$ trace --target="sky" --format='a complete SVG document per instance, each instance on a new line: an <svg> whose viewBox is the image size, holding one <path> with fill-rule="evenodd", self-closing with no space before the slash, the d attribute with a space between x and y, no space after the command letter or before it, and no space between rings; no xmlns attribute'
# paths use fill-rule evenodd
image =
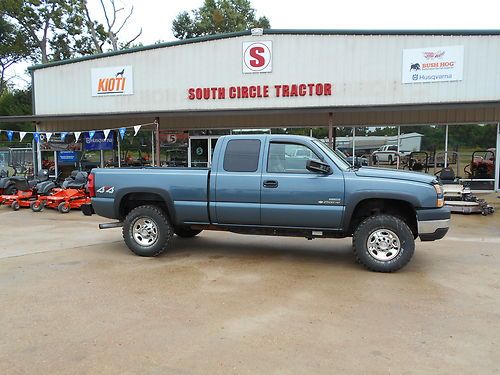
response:
<svg viewBox="0 0 500 375"><path fill-rule="evenodd" d="M426 0L412 1L390 0L309 0L305 1L281 0L250 0L258 16L267 16L273 29L500 29L500 0L491 0L460 1L456 0ZM145 45L152 44L160 40L168 42L175 40L171 30L172 21L181 11L199 8L204 0L185 0L181 1L163 0L115 0L127 7L134 6L134 13L124 30L119 35L121 40L132 38L142 27L142 33L137 41ZM99 0L88 0L91 16L98 19L103 18ZM20 64L11 72L29 79L24 73L27 64ZM23 86L22 78L15 83Z"/></svg>

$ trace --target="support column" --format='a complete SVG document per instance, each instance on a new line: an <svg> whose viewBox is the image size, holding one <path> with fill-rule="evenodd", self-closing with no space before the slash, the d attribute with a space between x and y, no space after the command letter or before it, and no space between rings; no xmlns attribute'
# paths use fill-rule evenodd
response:
<svg viewBox="0 0 500 375"><path fill-rule="evenodd" d="M119 132L117 134L117 143L118 161L118 168L121 168L121 136Z"/></svg>
<svg viewBox="0 0 500 375"><path fill-rule="evenodd" d="M156 130L156 166L160 166L161 163L160 160L160 121L159 116L155 118Z"/></svg>
<svg viewBox="0 0 500 375"><path fill-rule="evenodd" d="M34 168L33 174L35 175L39 172L38 171L42 169L42 160L41 153L41 149L38 144L37 147L37 163L38 165L36 169L35 170L35 165ZM37 123L34 131L39 132L39 127Z"/></svg>
<svg viewBox="0 0 500 375"><path fill-rule="evenodd" d="M448 164L448 128L448 124L446 124L445 129L445 141L444 158L444 168L447 168ZM436 164L436 161L435 162Z"/></svg>
<svg viewBox="0 0 500 375"><path fill-rule="evenodd" d="M329 125L328 132L328 144L330 148L334 149L333 138L333 113L331 112L330 111L329 116L328 127Z"/></svg>
<svg viewBox="0 0 500 375"><path fill-rule="evenodd" d="M100 150L100 167L103 168L104 168L104 150Z"/></svg>
<svg viewBox="0 0 500 375"><path fill-rule="evenodd" d="M400 167L401 160L400 147L400 136L401 134L400 129L401 131L400 126L398 126L397 139L397 154L398 152L397 158L397 162L396 169L399 169Z"/></svg>
<svg viewBox="0 0 500 375"><path fill-rule="evenodd" d="M355 132L355 128L353 125L352 132L352 166L356 165L355 164Z"/></svg>
<svg viewBox="0 0 500 375"><path fill-rule="evenodd" d="M500 123L497 123L496 147L496 153L495 151L496 156L495 165L495 184L494 188L496 192L500 192Z"/></svg>
<svg viewBox="0 0 500 375"><path fill-rule="evenodd" d="M155 166L155 143L154 134L155 130L152 130L151 135L151 145L152 161L152 165Z"/></svg>

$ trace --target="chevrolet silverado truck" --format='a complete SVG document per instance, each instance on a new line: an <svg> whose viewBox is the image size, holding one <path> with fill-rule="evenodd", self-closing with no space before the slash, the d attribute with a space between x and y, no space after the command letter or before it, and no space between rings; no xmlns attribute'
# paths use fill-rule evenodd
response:
<svg viewBox="0 0 500 375"><path fill-rule="evenodd" d="M278 135L253 135L249 136L224 136L219 138L214 151L212 168L189 168L93 169L89 177L88 188L92 197L92 205L83 207L84 214L95 214L118 221L100 225L101 228L122 227L124 241L131 251L140 256L156 256L170 249L173 235L183 238L194 237L204 230L223 230L243 234L304 237L308 239L352 237L353 250L356 260L370 270L382 272L396 271L407 264L414 254L415 240L430 241L441 239L449 230L450 210L444 206L442 187L434 177L420 173L368 167L352 168L341 155L318 140L302 136Z"/></svg>

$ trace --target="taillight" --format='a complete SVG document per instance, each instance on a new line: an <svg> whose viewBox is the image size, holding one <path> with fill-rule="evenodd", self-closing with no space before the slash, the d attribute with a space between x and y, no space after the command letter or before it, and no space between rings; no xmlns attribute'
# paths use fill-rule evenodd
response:
<svg viewBox="0 0 500 375"><path fill-rule="evenodd" d="M94 181L95 177L93 173L90 173L88 177L88 182L87 187L91 198L96 196L95 191L95 183Z"/></svg>

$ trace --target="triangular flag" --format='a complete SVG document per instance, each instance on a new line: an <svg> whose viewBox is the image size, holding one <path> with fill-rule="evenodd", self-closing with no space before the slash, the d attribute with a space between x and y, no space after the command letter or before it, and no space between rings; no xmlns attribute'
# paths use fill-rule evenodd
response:
<svg viewBox="0 0 500 375"><path fill-rule="evenodd" d="M20 135L20 141L22 141L25 136L27 133L27 132L20 131L19 133Z"/></svg>
<svg viewBox="0 0 500 375"><path fill-rule="evenodd" d="M93 139L94 135L95 135L96 131L89 131L88 134L89 134L89 138L92 139Z"/></svg>
<svg viewBox="0 0 500 375"><path fill-rule="evenodd" d="M36 142L39 143L40 137L39 133L37 132L36 131L33 135Z"/></svg>
<svg viewBox="0 0 500 375"><path fill-rule="evenodd" d="M104 129L106 130L103 130L105 140L106 139L107 139L109 134L111 130L109 129Z"/></svg>
<svg viewBox="0 0 500 375"><path fill-rule="evenodd" d="M9 141L12 141L13 140L13 136L14 132L10 130L6 132L8 133L7 134Z"/></svg>
<svg viewBox="0 0 500 375"><path fill-rule="evenodd" d="M141 127L141 125L135 125L134 128L134 136L136 136Z"/></svg>
<svg viewBox="0 0 500 375"><path fill-rule="evenodd" d="M120 129L119 127L119 132L122 140L123 140L126 132L126 128L125 127L121 127Z"/></svg>
<svg viewBox="0 0 500 375"><path fill-rule="evenodd" d="M50 141L50 139L53 133L51 132L46 132L45 135L46 133L46 137L47 141Z"/></svg>
<svg viewBox="0 0 500 375"><path fill-rule="evenodd" d="M69 132L62 132L61 134L60 132L60 137L61 141L65 141L65 138L68 133Z"/></svg>
<svg viewBox="0 0 500 375"><path fill-rule="evenodd" d="M75 143L79 140L81 133L82 132L74 132L75 138Z"/></svg>

